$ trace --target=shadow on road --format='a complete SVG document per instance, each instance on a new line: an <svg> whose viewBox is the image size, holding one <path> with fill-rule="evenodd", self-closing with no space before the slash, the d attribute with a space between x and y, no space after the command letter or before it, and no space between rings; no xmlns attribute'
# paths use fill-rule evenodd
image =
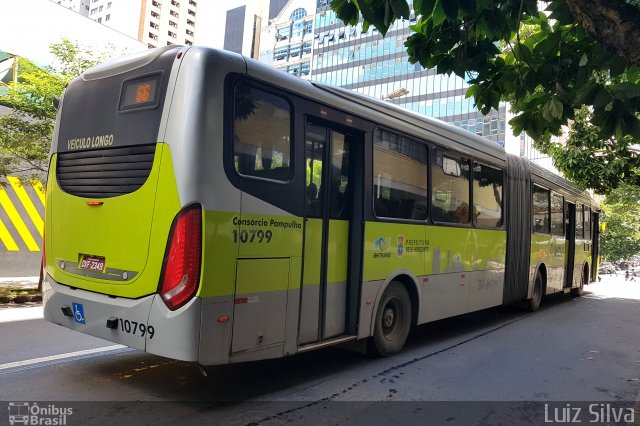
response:
<svg viewBox="0 0 640 426"><path fill-rule="evenodd" d="M530 315L522 306L514 305L489 309L416 327L411 334L404 351L395 357L387 358L376 358L338 348L328 348L285 358L240 364L217 366L207 368L208 377L203 376L196 364L171 360L140 353L125 354L111 359L100 358L90 366L96 376L114 376L124 384L138 389L141 393L154 399L177 401L244 401L252 399L271 399L273 395L285 390L293 394L299 386L310 387L314 383L321 384L332 380L348 389L351 384L341 381L341 377L349 377L352 382L356 366L364 366L371 375L395 368L394 363L401 364L409 362L432 352L441 352L452 344L457 345L462 341ZM541 312L558 309L575 299L564 295L553 295L545 298Z"/></svg>

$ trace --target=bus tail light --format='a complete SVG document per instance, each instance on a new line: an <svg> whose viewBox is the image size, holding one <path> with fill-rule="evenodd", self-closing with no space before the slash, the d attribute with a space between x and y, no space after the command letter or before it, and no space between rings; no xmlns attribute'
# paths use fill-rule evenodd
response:
<svg viewBox="0 0 640 426"><path fill-rule="evenodd" d="M174 219L169 236L160 282L160 295L169 309L175 310L187 303L195 294L198 288L200 275L201 261L202 230L201 209L200 204L184 208Z"/></svg>

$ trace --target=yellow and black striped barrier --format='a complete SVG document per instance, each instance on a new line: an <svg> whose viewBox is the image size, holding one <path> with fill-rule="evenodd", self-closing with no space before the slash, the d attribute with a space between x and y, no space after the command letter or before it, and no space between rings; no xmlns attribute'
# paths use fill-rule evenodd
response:
<svg viewBox="0 0 640 426"><path fill-rule="evenodd" d="M44 224L45 190L42 181L36 180L23 184L18 178L9 176L5 185L0 185L0 252L39 252L41 249Z"/></svg>

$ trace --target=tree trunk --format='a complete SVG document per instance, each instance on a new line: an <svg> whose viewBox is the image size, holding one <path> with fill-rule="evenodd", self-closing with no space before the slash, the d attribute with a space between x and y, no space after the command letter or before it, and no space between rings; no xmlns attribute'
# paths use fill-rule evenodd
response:
<svg viewBox="0 0 640 426"><path fill-rule="evenodd" d="M626 3L622 0L565 0L570 11L576 20L598 43L604 49L615 54L630 64L640 65L640 8Z"/></svg>

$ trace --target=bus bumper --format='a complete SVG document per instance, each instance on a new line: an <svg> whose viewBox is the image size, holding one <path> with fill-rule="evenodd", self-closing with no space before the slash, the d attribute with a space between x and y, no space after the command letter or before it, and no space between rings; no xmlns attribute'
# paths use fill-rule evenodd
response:
<svg viewBox="0 0 640 426"><path fill-rule="evenodd" d="M44 319L48 321L76 331L153 354L186 361L194 361L198 360L199 334L201 315L201 299L195 298L176 311L170 311L158 295L154 294L137 299L129 299L101 294L73 288L60 284L47 275L43 282Z"/></svg>

